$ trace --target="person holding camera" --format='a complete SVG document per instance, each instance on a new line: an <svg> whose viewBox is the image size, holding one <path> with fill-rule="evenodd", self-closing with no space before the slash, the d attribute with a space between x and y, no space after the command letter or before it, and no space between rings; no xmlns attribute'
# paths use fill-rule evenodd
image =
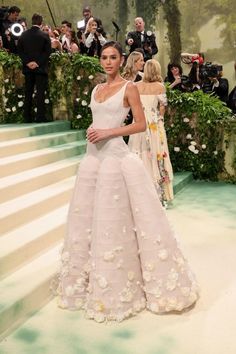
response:
<svg viewBox="0 0 236 354"><path fill-rule="evenodd" d="M30 123L33 121L32 114L32 99L35 86L36 88L36 106L37 110L36 115L36 122L38 123L46 121L45 112L45 92L47 88L48 76L48 67L49 57L51 53L51 42L48 34L42 31L41 29L43 18L40 14L34 14L32 17L32 27L24 32L19 39L18 44L18 51L23 64L23 73L25 76L25 89L24 112L24 123Z"/></svg>
<svg viewBox="0 0 236 354"><path fill-rule="evenodd" d="M155 34L153 32L149 31L145 31L145 23L142 18L143 17L137 17L134 22L135 24L136 31L129 32L126 39L126 43L130 48L130 53L134 51L138 48L142 48L143 49L144 57L144 61L146 61L151 58L158 52L158 48L156 42Z"/></svg>
<svg viewBox="0 0 236 354"><path fill-rule="evenodd" d="M209 93L214 93L221 101L226 103L228 102L229 92L229 83L227 79L222 77L223 76L223 72L221 71L219 71L217 75L218 76L210 77L209 78L210 84L210 88L211 92Z"/></svg>
<svg viewBox="0 0 236 354"><path fill-rule="evenodd" d="M8 9L7 16L2 22L2 26L1 31L2 35L3 47L5 49L9 52L12 53L17 54L17 42L18 38L11 33L11 26L19 22L18 21L19 15L21 11L19 7L15 6L13 6Z"/></svg>
<svg viewBox="0 0 236 354"><path fill-rule="evenodd" d="M87 24L87 25L84 36L84 43L87 50L86 53L89 56L96 56L100 57L101 50L102 46L107 42L106 37L105 39L106 34L103 29L101 20L94 18L90 18Z"/></svg>
<svg viewBox="0 0 236 354"><path fill-rule="evenodd" d="M185 91L185 90L182 84L182 75L183 71L182 66L176 63L169 63L167 69L167 75L164 81L168 83L169 83L169 88L174 89L180 90L181 91Z"/></svg>

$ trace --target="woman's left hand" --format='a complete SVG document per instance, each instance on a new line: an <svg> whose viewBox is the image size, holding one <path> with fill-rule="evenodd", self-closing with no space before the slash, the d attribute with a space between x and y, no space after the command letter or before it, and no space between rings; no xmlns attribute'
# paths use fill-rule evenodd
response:
<svg viewBox="0 0 236 354"><path fill-rule="evenodd" d="M87 133L87 138L90 143L96 143L109 138L111 137L111 130L109 129L95 129L91 127L92 128L88 128Z"/></svg>

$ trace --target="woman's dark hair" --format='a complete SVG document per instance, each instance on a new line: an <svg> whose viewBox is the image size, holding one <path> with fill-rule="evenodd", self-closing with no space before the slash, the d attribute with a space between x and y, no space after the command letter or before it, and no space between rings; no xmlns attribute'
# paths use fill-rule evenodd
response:
<svg viewBox="0 0 236 354"><path fill-rule="evenodd" d="M179 74L182 75L183 71L182 67L180 67L182 66L176 63L169 63L167 69L167 78L164 80L169 82L172 83L175 79L171 70L173 67L177 67L179 70Z"/></svg>
<svg viewBox="0 0 236 354"><path fill-rule="evenodd" d="M123 56L123 51L120 43L116 41L109 41L107 42L103 45L101 49L101 54L99 55L101 55L103 51L107 48L112 47L114 48L119 52L120 56Z"/></svg>
<svg viewBox="0 0 236 354"><path fill-rule="evenodd" d="M94 17L93 19L97 24L97 33L98 31L101 35L102 33L102 36L106 38L106 31L105 33L102 23L103 22L99 19Z"/></svg>

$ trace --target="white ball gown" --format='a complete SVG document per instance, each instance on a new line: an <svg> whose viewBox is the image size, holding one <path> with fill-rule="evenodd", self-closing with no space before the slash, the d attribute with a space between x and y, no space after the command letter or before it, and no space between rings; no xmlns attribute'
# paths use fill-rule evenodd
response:
<svg viewBox="0 0 236 354"><path fill-rule="evenodd" d="M134 154L130 152L122 137L117 137L94 144L88 142L86 156L81 161L69 210L67 228L62 254L62 259L59 277L58 296L58 306L72 310L81 309L85 311L86 317L101 322L112 320L120 321L146 308L151 311L158 314L174 311L180 311L192 305L198 299L198 286L186 260L182 254L158 197L154 185L141 160ZM123 106L123 102L127 81L119 91L105 101L100 103L95 100L96 87L92 92L91 101L91 107L93 115L93 127L102 129L120 127L126 118L129 108Z"/></svg>

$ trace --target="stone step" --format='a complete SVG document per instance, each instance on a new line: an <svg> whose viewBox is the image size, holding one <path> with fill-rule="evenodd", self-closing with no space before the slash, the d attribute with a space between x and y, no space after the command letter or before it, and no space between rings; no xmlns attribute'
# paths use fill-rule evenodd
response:
<svg viewBox="0 0 236 354"><path fill-rule="evenodd" d="M0 163L0 178L3 177L8 176L27 170L54 162L63 159L76 155L79 155L84 153L86 149L86 139L81 141L68 143L68 144L59 145L43 149L25 153L3 158L1 158Z"/></svg>
<svg viewBox="0 0 236 354"><path fill-rule="evenodd" d="M43 252L50 248L55 244L62 240L65 235L65 228L69 204L66 204L61 207L45 215L25 224L14 230L3 235L0 239L0 278L4 278L14 271L15 271L20 267L30 261Z"/></svg>
<svg viewBox="0 0 236 354"><path fill-rule="evenodd" d="M0 141L4 141L18 139L28 137L56 132L68 130L71 128L71 123L68 121L58 121L60 120L46 123L35 124L37 123L21 124L8 124L0 125Z"/></svg>
<svg viewBox="0 0 236 354"><path fill-rule="evenodd" d="M29 137L18 139L0 142L0 157L5 157L13 155L41 149L58 145L69 143L75 141L81 140L85 138L85 132L83 131L76 130L74 131L56 132L48 134L33 136L35 137Z"/></svg>
<svg viewBox="0 0 236 354"><path fill-rule="evenodd" d="M193 180L193 176L191 172L177 172L175 173L174 174L174 179L173 184L174 194L176 194L182 190L185 186Z"/></svg>
<svg viewBox="0 0 236 354"><path fill-rule="evenodd" d="M33 220L67 203L70 198L73 187L74 186L75 176L74 176L35 191L25 194L24 195L1 204L0 207L0 236L2 236L6 233L11 231L20 226L29 222L29 220Z"/></svg>
<svg viewBox="0 0 236 354"><path fill-rule="evenodd" d="M83 155L78 155L67 159L58 161L42 166L29 170L12 175L4 177L0 179L0 203L3 203L12 199L46 186L52 183L58 182L61 180L69 177L75 175L80 161Z"/></svg>
<svg viewBox="0 0 236 354"><path fill-rule="evenodd" d="M15 327L24 321L49 301L52 296L50 289L50 285L53 278L58 270L58 263L61 244L58 245L42 255L1 281L0 302L0 333L1 339Z"/></svg>

